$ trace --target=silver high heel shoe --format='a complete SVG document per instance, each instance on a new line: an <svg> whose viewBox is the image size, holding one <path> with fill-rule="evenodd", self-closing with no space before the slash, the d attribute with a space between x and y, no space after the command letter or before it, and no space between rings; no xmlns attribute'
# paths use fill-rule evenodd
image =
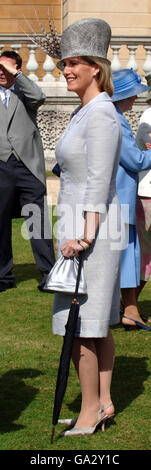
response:
<svg viewBox="0 0 151 470"><path fill-rule="evenodd" d="M113 413L111 414L105 414L101 419L99 426L101 426L101 428L103 432L105 431L105 427L108 421L113 418L115 414ZM70 426L75 426L77 419L75 418L67 418L65 419L60 419L59 418L58 423L63 424ZM114 405L112 403L112 402L104 408L102 406L102 412L104 412L109 408Z"/></svg>
<svg viewBox="0 0 151 470"><path fill-rule="evenodd" d="M105 427L108 421L114 417L115 413L109 414L106 413L102 418L101 427L102 431L105 432ZM109 408L114 405L113 404L112 401L110 404L106 406L103 410L104 412Z"/></svg>
<svg viewBox="0 0 151 470"><path fill-rule="evenodd" d="M62 437L67 436L75 436L90 435L94 433L96 429L99 425L102 419L102 408L101 408L98 413L98 419L95 425L90 427L79 428L73 427L72 429L62 432L60 436Z"/></svg>

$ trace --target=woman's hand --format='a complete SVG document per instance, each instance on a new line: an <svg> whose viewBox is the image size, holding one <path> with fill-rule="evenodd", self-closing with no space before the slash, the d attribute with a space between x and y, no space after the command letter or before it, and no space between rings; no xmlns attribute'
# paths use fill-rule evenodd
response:
<svg viewBox="0 0 151 470"><path fill-rule="evenodd" d="M17 64L15 64L13 65L12 61L6 57L2 56L0 59L0 68L3 70L8 72L9 74L14 75L15 75L18 70L17 69Z"/></svg>
<svg viewBox="0 0 151 470"><path fill-rule="evenodd" d="M147 143L145 144L148 151L149 150L151 149L151 143Z"/></svg>
<svg viewBox="0 0 151 470"><path fill-rule="evenodd" d="M145 143L147 150L150 150L151 148L151 142L146 142L148 143ZM148 136L150 139L151 141L151 133L149 133Z"/></svg>
<svg viewBox="0 0 151 470"><path fill-rule="evenodd" d="M79 257L78 256L80 251L83 251L84 249L79 243L77 240L69 240L63 244L60 249L63 256L69 258L75 256Z"/></svg>
<svg viewBox="0 0 151 470"><path fill-rule="evenodd" d="M78 241L79 240L68 240L65 244L61 246L61 251L64 257L70 258L70 257L74 256L78 256L80 251L87 250L91 245L95 237L96 232L99 225L100 218L100 214L99 213L91 212L87 212L86 211L85 216L85 217L84 238L82 238Z"/></svg>

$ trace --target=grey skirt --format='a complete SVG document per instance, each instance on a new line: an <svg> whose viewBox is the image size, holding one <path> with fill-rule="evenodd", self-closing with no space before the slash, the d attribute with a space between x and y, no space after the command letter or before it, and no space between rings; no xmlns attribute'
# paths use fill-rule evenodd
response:
<svg viewBox="0 0 151 470"><path fill-rule="evenodd" d="M109 325L113 325L119 323L120 319L119 315L120 307L120 259L121 253L120 248L116 249L116 243L114 247L110 236L105 239L98 234L92 246L84 254L83 266L87 284L87 295L79 295L80 308L76 331L75 335L79 337L106 337L108 334ZM73 295L64 293L56 293L54 298L52 328L54 334L64 336L65 332L65 328ZM102 215L101 219L106 216Z"/></svg>

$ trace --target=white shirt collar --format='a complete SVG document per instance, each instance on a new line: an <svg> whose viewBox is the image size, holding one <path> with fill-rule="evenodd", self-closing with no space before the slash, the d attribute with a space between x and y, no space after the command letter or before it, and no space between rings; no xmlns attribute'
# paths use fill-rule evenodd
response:
<svg viewBox="0 0 151 470"><path fill-rule="evenodd" d="M13 92L14 88L14 84L9 88L8 89L2 86L0 86L0 91L4 92L7 91L12 90Z"/></svg>

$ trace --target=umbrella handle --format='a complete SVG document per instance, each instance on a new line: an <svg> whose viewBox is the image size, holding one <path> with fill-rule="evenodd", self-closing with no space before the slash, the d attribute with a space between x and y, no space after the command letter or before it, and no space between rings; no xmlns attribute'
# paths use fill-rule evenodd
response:
<svg viewBox="0 0 151 470"><path fill-rule="evenodd" d="M55 432L55 427L54 424L52 428L51 438L50 441L52 445L53 441L53 440Z"/></svg>
<svg viewBox="0 0 151 470"><path fill-rule="evenodd" d="M77 296L78 292L79 285L81 272L82 267L83 255L82 251L80 252L79 253L79 262L78 271L76 283L75 292L75 297Z"/></svg>

